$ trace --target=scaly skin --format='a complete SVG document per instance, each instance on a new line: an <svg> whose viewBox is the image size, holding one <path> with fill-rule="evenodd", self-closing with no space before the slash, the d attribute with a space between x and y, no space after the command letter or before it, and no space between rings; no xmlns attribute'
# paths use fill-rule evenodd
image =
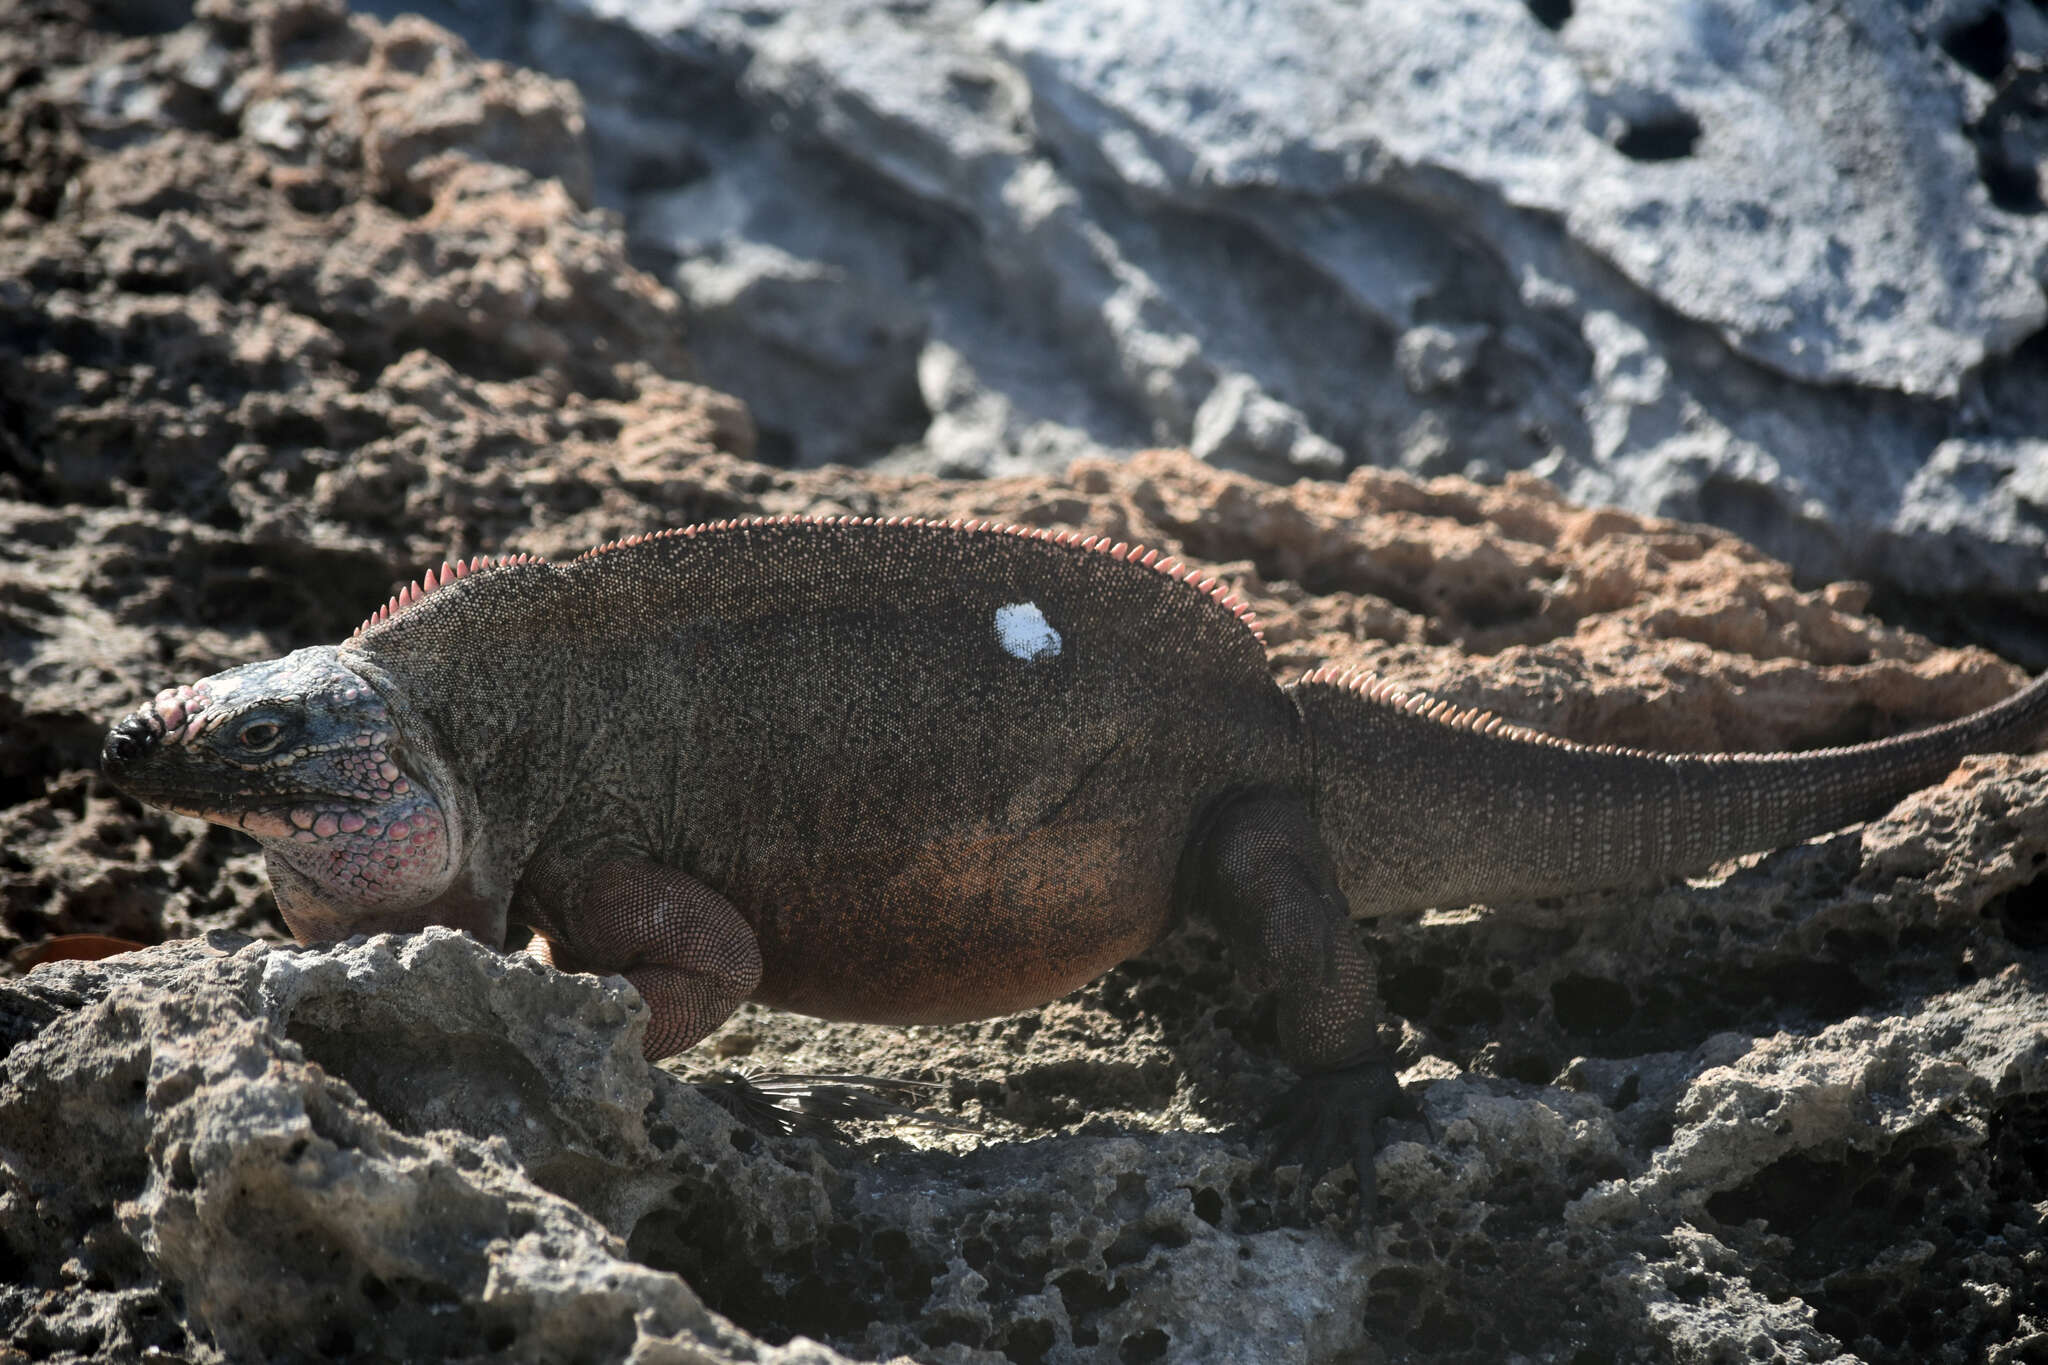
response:
<svg viewBox="0 0 2048 1365"><path fill-rule="evenodd" d="M512 925L529 927L558 966L626 974L650 1005L649 1056L681 1051L747 998L825 1017L900 1023L987 1017L1051 1000L1147 946L1189 910L1214 917L1252 975L1278 992L1283 1049L1305 1076L1289 1128L1314 1163L1355 1162L1370 1201L1372 1124L1400 1098L1382 1050L1373 966L1348 924L1351 911L1564 893L1664 876L1864 819L1974 751L2021 745L2048 719L2048 683L1948 727L1824 754L1681 757L1589 749L1409 699L1375 679L1320 673L1287 690L1271 683L1261 642L1234 600L1133 548L1001 527L783 518L635 538L559 566L524 560L446 568L404 592L339 648L310 649L164 693L108 736L106 771L143 800L247 830L264 844L281 909L302 942L448 922L500 947Z"/></svg>

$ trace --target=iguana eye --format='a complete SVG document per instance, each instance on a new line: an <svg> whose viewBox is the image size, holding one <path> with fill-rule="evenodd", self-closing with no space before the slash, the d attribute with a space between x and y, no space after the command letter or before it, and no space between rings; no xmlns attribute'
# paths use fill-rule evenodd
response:
<svg viewBox="0 0 2048 1365"><path fill-rule="evenodd" d="M243 748L251 752L265 752L276 745L282 733L281 727L274 721L263 720L254 722L243 727L237 736L237 743Z"/></svg>

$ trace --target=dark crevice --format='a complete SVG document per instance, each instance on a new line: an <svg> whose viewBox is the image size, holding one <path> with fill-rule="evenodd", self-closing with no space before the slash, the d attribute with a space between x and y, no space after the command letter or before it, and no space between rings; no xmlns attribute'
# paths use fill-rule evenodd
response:
<svg viewBox="0 0 2048 1365"><path fill-rule="evenodd" d="M1127 1365L1140 1365L1144 1362L1160 1361L1167 1357L1171 1340L1167 1333L1157 1328L1151 1328L1133 1334L1123 1339L1119 1346L1119 1358Z"/></svg>
<svg viewBox="0 0 2048 1365"><path fill-rule="evenodd" d="M2001 9L1992 8L1974 20L1953 25L1945 32L1940 41L1943 50L1966 69L1989 81L1996 81L2012 62L2013 50L2009 25Z"/></svg>
<svg viewBox="0 0 2048 1365"><path fill-rule="evenodd" d="M1634 1015L1633 999L1625 983L1573 974L1560 979L1551 988L1552 1006L1559 1026L1569 1033L1579 1035L1612 1033L1626 1026Z"/></svg>
<svg viewBox="0 0 2048 1365"><path fill-rule="evenodd" d="M1545 27L1553 32L1558 31L1572 18L1574 11L1572 0L1524 0L1526 7L1532 16Z"/></svg>
<svg viewBox="0 0 2048 1365"><path fill-rule="evenodd" d="M2048 204L2043 198L2039 170L2032 166L2017 166L2000 156L1987 144L1980 140L1978 147L1980 176L1995 207L2006 212L2018 214L2035 214L2043 211Z"/></svg>
<svg viewBox="0 0 2048 1365"><path fill-rule="evenodd" d="M189 24L192 19L193 4L188 0L119 0L119 3L102 3L94 6L95 16L115 32L125 37L148 37L169 34Z"/></svg>
<svg viewBox="0 0 2048 1365"><path fill-rule="evenodd" d="M1979 174L1995 207L2009 213L2032 214L2044 211L2042 168L2048 160L2048 69L2016 70L2006 77L1981 118L1966 129L1977 153Z"/></svg>
<svg viewBox="0 0 2048 1365"><path fill-rule="evenodd" d="M1873 619L1923 635L1938 645L1949 647L1975 646L1987 649L2034 673L2048 671L2048 616L2027 609L2027 604L1989 595L1912 595L1888 587L1875 593L1867 611Z"/></svg>
<svg viewBox="0 0 2048 1365"><path fill-rule="evenodd" d="M2007 939L2020 948L2037 951L2048 948L2048 876L2037 876L2032 881L2014 888L1996 899L1987 908L2000 924Z"/></svg>
<svg viewBox="0 0 2048 1365"><path fill-rule="evenodd" d="M1688 112L1675 108L1648 118L1628 121L1613 144L1623 155L1640 162L1656 162L1682 159L1691 155L1704 130L1698 120Z"/></svg>

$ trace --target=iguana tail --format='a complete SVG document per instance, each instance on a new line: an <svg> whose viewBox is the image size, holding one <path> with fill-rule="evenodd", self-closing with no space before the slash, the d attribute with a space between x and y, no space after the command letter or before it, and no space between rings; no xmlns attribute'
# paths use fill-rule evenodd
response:
<svg viewBox="0 0 2048 1365"><path fill-rule="evenodd" d="M1576 744L1407 693L1377 676L1324 669L1289 689L1313 741L1316 820L1354 914L1525 899L1640 883L1692 870L1742 852L1781 846L1877 815L1908 793L1942 779L1965 754L2029 749L2048 726L2048 674L2001 702L1960 719L1880 741L1799 753L1674 755Z"/></svg>

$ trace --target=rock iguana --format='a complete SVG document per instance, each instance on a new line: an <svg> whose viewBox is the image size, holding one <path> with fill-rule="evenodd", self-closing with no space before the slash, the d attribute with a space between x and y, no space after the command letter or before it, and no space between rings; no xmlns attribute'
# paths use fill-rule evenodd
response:
<svg viewBox="0 0 2048 1365"><path fill-rule="evenodd" d="M2048 722L2048 677L1970 717L1879 742L1791 755L1676 755L1582 746L1407 694L1380 678L1325 669L1278 687L1248 611L1214 582L1153 552L1095 537L970 522L783 518L713 524L625 539L558 565L521 556L430 570L338 647L309 648L169 690L114 727L102 752L106 774L143 801L247 831L261 842L283 918L302 943L446 923L501 948L516 925L559 967L625 975L650 1007L644 1050L658 1058L692 1046L746 999L827 1018L903 1023L983 1018L1050 1001L1153 943L1184 913L1209 915L1246 971L1277 992L1281 1045L1304 1079L1292 1096L1292 1143L1319 1171L1352 1158L1369 1197L1373 1123L1400 1099L1381 1043L1374 967L1348 920L1354 914L1557 895L1667 876L1868 818L1973 752L2022 746Z"/></svg>

